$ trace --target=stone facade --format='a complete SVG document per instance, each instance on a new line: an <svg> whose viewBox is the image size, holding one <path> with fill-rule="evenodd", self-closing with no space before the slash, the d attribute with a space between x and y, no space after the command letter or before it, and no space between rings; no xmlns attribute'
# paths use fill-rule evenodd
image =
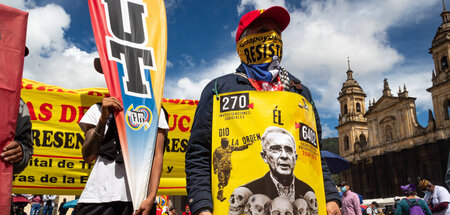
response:
<svg viewBox="0 0 450 215"><path fill-rule="evenodd" d="M364 107L366 95L363 90L352 76L353 72L349 67L346 80L339 94L338 100L341 106L338 129L340 154L352 163L352 170L347 171L342 174L346 181L356 181L361 182L356 186L367 191L359 191L369 196L380 197L380 193L374 188L367 187L388 185L363 177L370 173L375 178L384 176L377 172L360 172L367 168L375 169L381 163L386 166L379 168L384 168L397 164L386 162L390 160L400 160L394 155L404 155L413 158L420 157L427 166L432 166L439 172L446 164L450 142L450 69L448 64L450 53L450 12L446 10L444 5L444 9L441 14L442 22L438 29L429 52L433 57L435 68L431 75L432 81L431 86L427 91L431 93L433 104L433 111L429 110L429 121L425 128L418 123L416 113L415 98L409 96L405 85L398 90L397 96L392 95L388 81L384 79L382 95L378 100L369 101L369 106L367 112ZM440 184L441 173L430 173L429 169L419 167L407 174L400 175L390 174L398 183L388 182L393 185L392 189L398 189L398 185L412 182L411 177L418 177L434 179L436 184ZM431 148L437 155L431 154ZM440 150L444 150L442 156ZM376 165L373 160L378 161Z"/></svg>

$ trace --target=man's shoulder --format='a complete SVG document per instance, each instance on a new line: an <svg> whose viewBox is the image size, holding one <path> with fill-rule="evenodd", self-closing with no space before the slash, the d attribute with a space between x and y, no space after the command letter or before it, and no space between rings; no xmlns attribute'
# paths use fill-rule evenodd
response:
<svg viewBox="0 0 450 215"><path fill-rule="evenodd" d="M263 188L265 188L265 190L270 183L274 184L272 182L269 174L271 174L268 172L263 176L254 180L249 182L249 183L242 185L242 187L245 187L249 189L253 192L255 193L255 191L260 190Z"/></svg>
<svg viewBox="0 0 450 215"><path fill-rule="evenodd" d="M435 186L435 190L437 191L436 193L437 197L446 198L446 199L450 200L450 194L448 190L444 187L436 185Z"/></svg>
<svg viewBox="0 0 450 215"><path fill-rule="evenodd" d="M359 197L357 193L350 191L349 190L349 195L353 197L355 197L359 199Z"/></svg>
<svg viewBox="0 0 450 215"><path fill-rule="evenodd" d="M235 80L237 76L236 73L228 73L230 74L226 74L215 78L210 81L207 85L208 86L213 86L220 83L229 83L230 80Z"/></svg>
<svg viewBox="0 0 450 215"><path fill-rule="evenodd" d="M242 186L249 188L252 187L259 185L261 185L261 183L262 183L266 184L263 182L268 181L269 178L270 180L270 175L269 175L270 173L269 172L267 173L263 176L252 181Z"/></svg>

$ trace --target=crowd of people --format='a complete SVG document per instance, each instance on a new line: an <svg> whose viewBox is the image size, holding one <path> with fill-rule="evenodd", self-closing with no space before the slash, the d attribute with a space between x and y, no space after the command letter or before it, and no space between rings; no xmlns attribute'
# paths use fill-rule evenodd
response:
<svg viewBox="0 0 450 215"><path fill-rule="evenodd" d="M400 187L405 196L404 198L394 197L394 204L383 207L385 208L380 207L378 203L374 201L369 206L365 207L362 204L362 196L350 190L350 187L346 182L339 184L342 195L342 206L341 210L343 215L376 215L374 214L382 215L386 214L405 215L450 215L450 209L449 205L450 201L450 196L449 192L445 187L433 184L424 178L417 185L411 184L404 185ZM422 198L418 196L418 191L424 194Z"/></svg>

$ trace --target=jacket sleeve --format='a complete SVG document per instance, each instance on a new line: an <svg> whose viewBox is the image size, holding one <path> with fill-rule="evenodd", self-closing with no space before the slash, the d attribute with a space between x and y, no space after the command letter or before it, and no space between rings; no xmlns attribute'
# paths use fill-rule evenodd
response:
<svg viewBox="0 0 450 215"><path fill-rule="evenodd" d="M213 205L211 191L211 140L212 118L212 109L214 94L212 90L214 82L210 82L204 89L197 107L193 123L190 137L186 153L185 161L186 183L186 187L188 195L188 200L193 214L196 214L200 209L204 209L206 208L212 211Z"/></svg>
<svg viewBox="0 0 450 215"><path fill-rule="evenodd" d="M394 215L402 215L403 214L402 210L402 206L400 204L400 202L398 203L397 204Z"/></svg>
<svg viewBox="0 0 450 215"><path fill-rule="evenodd" d="M334 181L331 176L331 172L330 172L327 164L325 159L321 154L321 160L323 177L324 185L325 192L326 202L335 201L340 207L341 205L341 200ZM310 102L312 104L315 115L316 124L318 136L319 144L319 149L323 148L322 147L322 129L318 112L314 104L311 94L309 90L306 86L303 85L303 89L304 93L301 94L306 95L307 98Z"/></svg>
<svg viewBox="0 0 450 215"><path fill-rule="evenodd" d="M26 105L22 99L20 101L19 112L18 116L14 141L18 142L22 148L23 152L23 157L21 161L13 165L13 174L18 174L22 172L27 166L28 162L32 156L33 152L32 136L31 131L32 124L31 123L29 111Z"/></svg>

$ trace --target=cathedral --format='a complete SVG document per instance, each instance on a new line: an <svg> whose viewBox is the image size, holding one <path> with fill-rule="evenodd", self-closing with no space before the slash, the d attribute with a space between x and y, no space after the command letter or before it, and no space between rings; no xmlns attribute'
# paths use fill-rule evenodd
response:
<svg viewBox="0 0 450 215"><path fill-rule="evenodd" d="M397 96L392 93L387 79L384 79L382 94L378 100L368 101L369 106L366 110L365 103L366 95L361 87L353 77L353 71L348 66L347 77L337 98L340 104L339 125L335 128L338 129L340 155L352 163L351 168L341 174L341 178L352 185L352 190L361 194L366 198L390 197L403 194L400 189L400 185L411 183L416 184L420 179L425 178L438 185L443 185L446 171L450 144L450 69L448 64L450 53L450 12L446 10L444 0L443 2L442 23L438 28L429 50L434 61L435 69L431 75L431 87L426 90L431 94L433 105L433 110L429 110L428 123L425 127L419 124L417 119L415 102L416 98L410 96L405 85L398 89Z"/></svg>

